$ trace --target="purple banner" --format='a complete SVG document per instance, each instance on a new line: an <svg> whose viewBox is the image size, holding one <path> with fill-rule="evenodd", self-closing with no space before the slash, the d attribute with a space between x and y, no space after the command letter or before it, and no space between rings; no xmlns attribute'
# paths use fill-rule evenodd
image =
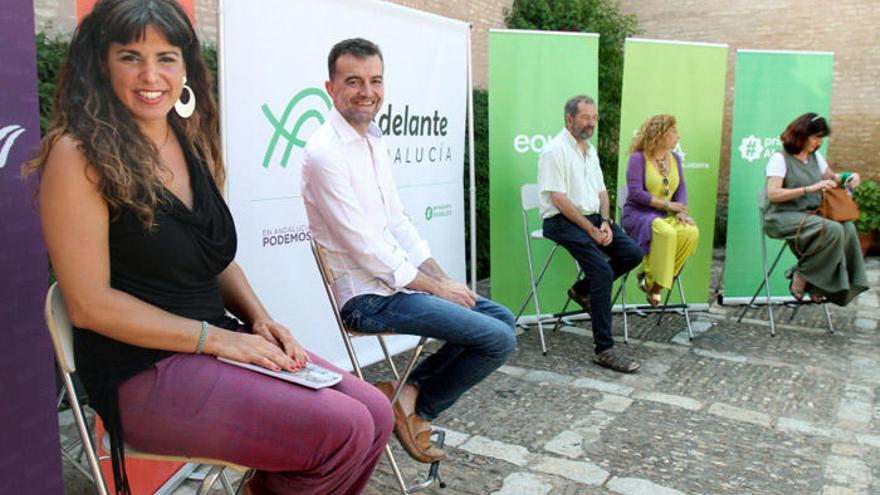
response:
<svg viewBox="0 0 880 495"><path fill-rule="evenodd" d="M32 0L4 0L0 15L0 219L0 322L0 427L0 494L61 494L63 490L57 413L55 407L55 381L52 345L42 317L42 310L47 284L47 258L39 228L32 187L20 179L21 164L32 155L40 140L34 25L34 8Z"/></svg>

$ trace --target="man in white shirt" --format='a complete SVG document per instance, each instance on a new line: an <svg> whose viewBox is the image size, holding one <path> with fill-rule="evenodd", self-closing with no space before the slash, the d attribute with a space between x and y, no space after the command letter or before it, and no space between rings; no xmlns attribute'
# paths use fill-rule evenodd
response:
<svg viewBox="0 0 880 495"><path fill-rule="evenodd" d="M640 247L611 220L609 201L596 149L589 141L599 120L594 99L581 95L572 98L565 104L565 128L543 148L539 161L538 183L544 236L564 246L575 259L586 275L568 290L568 295L591 314L595 351L593 362L620 372L633 372L639 369L640 363L615 348L611 328L611 289L613 281L639 264L643 256Z"/></svg>
<svg viewBox="0 0 880 495"><path fill-rule="evenodd" d="M334 46L328 58L329 79L324 86L335 104L326 122L313 134L306 146L301 185L312 235L324 250L335 279L334 288L345 324L353 331L368 333L391 332L427 336L445 341L444 346L415 367L395 409L395 432L408 453L420 462L432 462L446 455L430 442L430 422L459 399L461 395L501 366L515 348L513 317L509 310L472 292L465 284L450 279L433 259L428 246L405 213L392 177L388 151L380 129L373 121L383 101L383 60L378 47L365 39L347 39ZM378 387L390 395L392 384L382 383Z"/></svg>

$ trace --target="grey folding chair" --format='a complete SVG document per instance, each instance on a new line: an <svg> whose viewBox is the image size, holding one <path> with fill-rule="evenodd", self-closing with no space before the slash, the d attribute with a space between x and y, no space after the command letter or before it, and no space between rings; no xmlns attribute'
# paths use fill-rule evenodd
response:
<svg viewBox="0 0 880 495"><path fill-rule="evenodd" d="M560 245L548 239L543 236L543 229L530 229L528 221L528 212L540 208L538 184L524 184L520 191L522 221L530 279L530 289L516 315L517 326L526 326L519 322L530 298L534 304L540 342L543 355L547 354L543 325L544 317L541 312L538 291L538 286L543 278ZM535 272L532 242L538 240L546 240L554 243L537 276ZM585 313L582 311L566 312L571 300L570 296L563 307L562 311L550 316L557 318L552 330L556 330L565 317ZM578 272L577 278L582 277L582 272L575 262Z"/></svg>
<svg viewBox="0 0 880 495"><path fill-rule="evenodd" d="M313 237L310 242L311 249L318 269L341 336L352 366L357 376L363 381L363 373L352 341L353 337L373 337L377 338L384 355L387 364L398 383L390 399L392 406L397 402L405 384L426 344L428 337L420 338L415 348L411 353L403 372L399 373L386 344L384 337L390 333L375 334L361 333L350 330L343 322L339 306L332 288L336 278L326 261L323 250ZM411 486L407 486L390 447L387 444L385 448L386 454L402 493L407 494L414 493L428 489L436 482L441 488L446 486L439 474L440 461L436 461L430 464L428 475L426 479ZM445 432L436 429L431 435L437 438L435 442L441 449L444 445Z"/></svg>
<svg viewBox="0 0 880 495"><path fill-rule="evenodd" d="M45 304L45 319L52 340L57 361L66 393L82 443L89 470L89 477L100 495L108 495L108 490L100 466L94 441L77 395L72 376L76 369L73 350L73 331L57 281L49 287ZM228 467L244 473L248 468L221 460L175 456L158 455L141 452L127 445L125 449L126 459L139 459L180 463L186 463L185 473L191 473L200 465L209 465L210 469L204 478L198 490L199 495L207 494L219 478L227 495L235 495L236 491L224 470ZM106 432L101 444L108 450L109 440ZM172 479L178 484L186 480L185 476Z"/></svg>
<svg viewBox="0 0 880 495"><path fill-rule="evenodd" d="M673 285L677 285L681 303L679 304L670 305L669 301L672 291L668 290L663 304L660 309L659 315L655 325L659 326L667 310L673 309L678 311L684 315L686 321L689 340L693 340L693 334L691 322L689 315L689 306L686 300L681 279L681 274L684 270L684 266L677 272L673 279ZM623 206L626 202L628 198L628 188L626 184L618 185L617 198L618 220L622 219L623 213ZM629 274L628 271L622 278L618 293L623 292L624 294L623 306L624 320L624 341L628 342L628 329L626 323L626 315L625 288ZM637 306L634 309L637 314L644 315L641 310L641 307Z"/></svg>
<svg viewBox="0 0 880 495"><path fill-rule="evenodd" d="M763 280L758 287L749 302L740 313L737 322L741 322L747 312L753 305L759 293L764 289L771 332L771 337L776 335L773 309L773 303L771 298L770 277L777 265L788 243L783 242L768 270L768 261L766 240L764 211L768 200L766 187L762 187L758 199L759 231L762 259ZM821 304L826 320L829 334L835 333L826 301ZM814 303L805 300L801 302L794 302L795 307L788 321L793 320L801 305Z"/></svg>

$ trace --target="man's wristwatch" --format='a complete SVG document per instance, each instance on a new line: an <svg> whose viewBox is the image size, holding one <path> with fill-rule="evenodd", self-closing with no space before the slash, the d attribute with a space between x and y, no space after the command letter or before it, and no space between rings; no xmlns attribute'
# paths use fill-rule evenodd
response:
<svg viewBox="0 0 880 495"><path fill-rule="evenodd" d="M603 216L602 218L602 222L607 222L610 224L608 225L613 225L613 219L609 217Z"/></svg>

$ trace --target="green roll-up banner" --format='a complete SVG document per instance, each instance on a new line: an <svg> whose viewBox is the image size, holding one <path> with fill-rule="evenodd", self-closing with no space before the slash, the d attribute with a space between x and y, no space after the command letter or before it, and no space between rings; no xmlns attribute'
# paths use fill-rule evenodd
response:
<svg viewBox="0 0 880 495"><path fill-rule="evenodd" d="M537 182L537 166L539 154L545 143L564 128L564 104L572 95L585 94L597 99L598 34L538 31L493 30L489 34L489 100L490 250L492 298L516 311L529 291L529 275L520 202L521 185ZM545 313L561 309L566 288L573 283L576 273L574 261L565 251L559 250L540 286L541 312ZM544 262L553 244L548 240L533 243L536 269ZM535 210L529 219L531 229L539 229L541 221ZM525 314L535 314L530 302Z"/></svg>
<svg viewBox="0 0 880 495"><path fill-rule="evenodd" d="M771 155L782 148L779 136L787 125L799 115L811 111L827 117L830 111L833 65L833 53L744 50L737 50L735 94L731 145L729 202L724 280L724 302L747 302L762 281L758 206L760 191L764 187L766 164ZM787 249L771 279L771 295L790 297L783 269L795 264L795 257ZM780 241L768 239L769 264L780 248Z"/></svg>
<svg viewBox="0 0 880 495"><path fill-rule="evenodd" d="M626 39L625 51L618 167L618 188L626 185L626 172L630 145L637 130L648 117L657 114L671 114L676 117L680 140L675 151L683 156L684 174L688 192L689 215L694 218L700 230L700 239L696 253L687 261L681 276L688 304L707 304L711 271L713 238L716 209L727 56L729 48L725 45L634 39ZM644 295L637 289L635 277L630 277L627 289L628 302L644 304ZM671 302L679 302L677 289L673 291Z"/></svg>

